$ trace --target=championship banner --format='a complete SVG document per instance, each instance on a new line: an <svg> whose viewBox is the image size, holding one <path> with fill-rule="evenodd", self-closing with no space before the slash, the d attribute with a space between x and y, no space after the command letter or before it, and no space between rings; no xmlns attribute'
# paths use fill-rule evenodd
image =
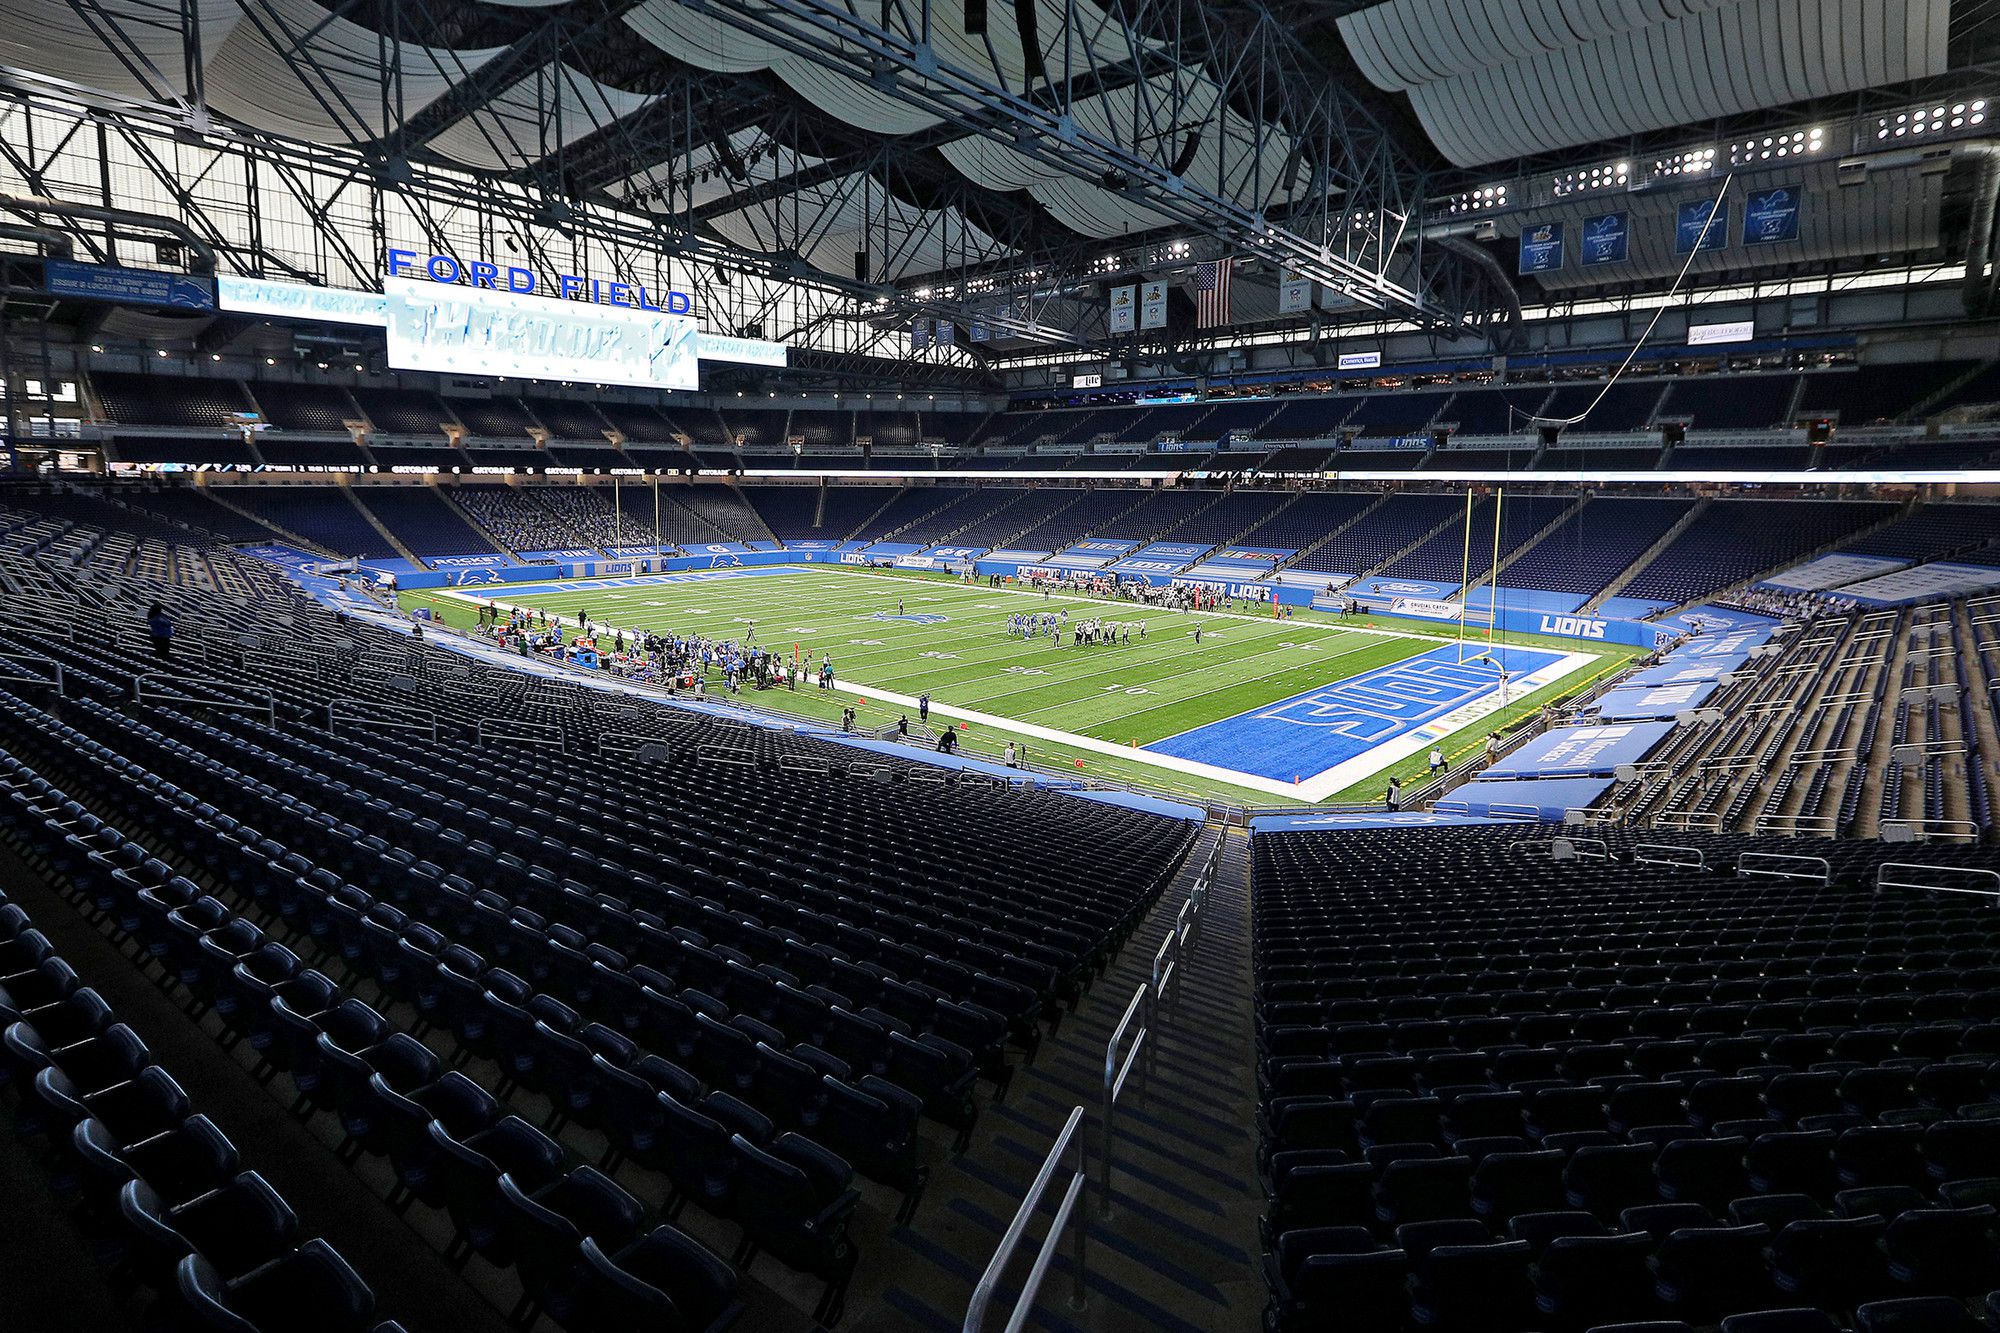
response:
<svg viewBox="0 0 2000 1333"><path fill-rule="evenodd" d="M1745 203L1742 240L1745 246L1772 244L1798 241L1800 233L1801 190L1796 186L1783 186L1749 193Z"/></svg>
<svg viewBox="0 0 2000 1333"><path fill-rule="evenodd" d="M942 347L950 347L955 345L956 339L956 329L953 322L946 320L938 320L935 325L935 345Z"/></svg>
<svg viewBox="0 0 2000 1333"><path fill-rule="evenodd" d="M1625 262L1629 252L1629 214L1620 212L1584 218L1581 235L1581 262L1586 266Z"/></svg>
<svg viewBox="0 0 2000 1333"><path fill-rule="evenodd" d="M1163 282L1148 282L1141 285L1139 328L1148 330L1165 328L1166 323L1168 283Z"/></svg>
<svg viewBox="0 0 2000 1333"><path fill-rule="evenodd" d="M1519 239L1517 272L1522 275L1558 271L1564 267L1564 224L1560 222L1545 222L1525 228Z"/></svg>
<svg viewBox="0 0 2000 1333"><path fill-rule="evenodd" d="M1110 304L1108 320L1109 331L1113 334L1131 332L1135 329L1135 303L1136 287L1129 285L1110 288Z"/></svg>
<svg viewBox="0 0 2000 1333"><path fill-rule="evenodd" d="M1304 313L1311 308L1311 284L1310 280L1287 273L1280 282L1278 290L1278 309L1280 314Z"/></svg>
<svg viewBox="0 0 2000 1333"><path fill-rule="evenodd" d="M1701 199L1680 204L1676 213L1675 254L1685 255L1698 250L1709 251L1725 249L1729 243L1729 204L1724 200L1719 207L1713 199Z"/></svg>
<svg viewBox="0 0 2000 1333"><path fill-rule="evenodd" d="M931 322L926 319L914 319L909 326L910 345L913 351L928 347L931 342Z"/></svg>

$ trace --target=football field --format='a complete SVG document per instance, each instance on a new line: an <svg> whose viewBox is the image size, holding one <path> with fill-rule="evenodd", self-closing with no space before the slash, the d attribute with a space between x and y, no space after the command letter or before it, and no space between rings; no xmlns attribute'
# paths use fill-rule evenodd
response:
<svg viewBox="0 0 2000 1333"><path fill-rule="evenodd" d="M405 595L405 603L429 603L452 624L470 625L478 600L542 611L571 625L584 610L598 626L740 640L754 627L756 644L812 663L831 658L837 688L743 692L740 702L831 719L851 705L866 730L917 720L916 698L930 694L932 727L962 724L960 752L993 757L1012 740L1036 762L1181 793L1263 803L1378 795L1390 774L1418 774L1433 743L1454 754L1476 745L1508 716L1577 691L1630 656L1630 649L1509 635L1506 643L1460 649L1456 632L1370 626L1304 611L1283 620L1261 611L1181 613L1126 602L822 566L757 567ZM1009 634L1009 617L1068 613L1057 639ZM1120 622L1119 642L1077 646L1071 628L1091 618Z"/></svg>

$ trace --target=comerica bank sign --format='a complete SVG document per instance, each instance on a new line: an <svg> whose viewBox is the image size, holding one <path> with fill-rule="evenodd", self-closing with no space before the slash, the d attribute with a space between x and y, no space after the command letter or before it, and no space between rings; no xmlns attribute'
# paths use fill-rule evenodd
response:
<svg viewBox="0 0 2000 1333"><path fill-rule="evenodd" d="M543 286L533 270L481 261L464 262L448 255L419 256L416 252L391 248L387 253L386 275L393 278L425 278L441 284L458 284L521 295L542 295L568 301L580 301L678 315L692 315L694 301L689 293L672 289L656 295L643 285L563 274L557 275L551 284Z"/></svg>

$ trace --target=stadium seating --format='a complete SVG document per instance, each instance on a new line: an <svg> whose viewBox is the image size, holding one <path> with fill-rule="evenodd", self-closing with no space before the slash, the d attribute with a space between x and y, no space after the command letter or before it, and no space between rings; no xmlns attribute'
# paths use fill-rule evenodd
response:
<svg viewBox="0 0 2000 1333"><path fill-rule="evenodd" d="M1398 436L1424 433L1433 418L1446 407L1451 394L1434 392L1411 392L1394 394L1374 394L1361 397L1355 401L1354 410L1343 425L1356 436Z"/></svg>
<svg viewBox="0 0 2000 1333"><path fill-rule="evenodd" d="M1384 576L1415 578L1460 583L1466 566L1468 521L1462 517L1382 569ZM1566 498L1508 494L1500 501L1498 555L1503 561L1528 540L1563 515L1572 502ZM1470 516L1470 567L1475 577L1492 566L1495 556L1495 515L1492 501L1477 503Z"/></svg>
<svg viewBox="0 0 2000 1333"><path fill-rule="evenodd" d="M849 448L853 445L856 425L854 414L841 411L800 409L790 412L786 428L786 436L801 438L807 452L830 452Z"/></svg>
<svg viewBox="0 0 2000 1333"><path fill-rule="evenodd" d="M1260 440L1307 440L1336 438L1342 424L1355 406L1355 400L1347 398L1309 398L1283 401L1256 426L1243 428L1242 433Z"/></svg>
<svg viewBox="0 0 2000 1333"><path fill-rule="evenodd" d="M470 515L496 543L515 552L580 548L602 548L608 545L649 544L652 540L650 502L644 505L644 515L635 513L621 521L599 487L516 487L479 484L455 487L449 492L450 500Z"/></svg>
<svg viewBox="0 0 2000 1333"><path fill-rule="evenodd" d="M454 396L445 400L448 410L472 435L493 438L518 438L527 434L535 422L524 405L518 399L499 396L483 399Z"/></svg>
<svg viewBox="0 0 2000 1333"><path fill-rule="evenodd" d="M1292 498L1289 494L1257 491L1236 491L1223 496L1212 504L1187 518L1170 531L1172 540L1216 544L1232 542L1247 531L1260 527Z"/></svg>
<svg viewBox="0 0 2000 1333"><path fill-rule="evenodd" d="M2000 543L2000 511L1989 507L1931 503L1855 541L1843 544L1842 550L1856 554L1920 561L1956 557L1989 550Z"/></svg>
<svg viewBox="0 0 2000 1333"><path fill-rule="evenodd" d="M1506 584L1589 596L1597 593L1663 536L1689 511L1687 501L1667 499L1608 498L1596 496L1526 552L1505 571Z"/></svg>
<svg viewBox="0 0 2000 1333"><path fill-rule="evenodd" d="M1607 390L1603 385L1567 383L1558 386L1538 412L1541 417L1559 421L1584 413L1584 420L1563 428L1565 433L1586 434L1637 431L1645 428L1654 418L1655 410L1666 395L1668 386L1658 381L1641 379L1616 383Z"/></svg>
<svg viewBox="0 0 2000 1333"><path fill-rule="evenodd" d="M345 389L335 385L273 382L257 382L253 390L257 404L273 428L282 431L305 431L346 434L345 422L362 419L363 415Z"/></svg>
<svg viewBox="0 0 2000 1333"><path fill-rule="evenodd" d="M1029 493L1027 513L1012 514L1018 520L1007 545L1030 550L1057 550L1089 536L1114 536L1104 529L1146 498L1145 494L1119 489L1108 488L1093 490L1050 490Z"/></svg>
<svg viewBox="0 0 2000 1333"><path fill-rule="evenodd" d="M272 540L275 535L270 529L224 506L204 491L188 488L130 488L117 493L122 503L161 517L171 522L229 542L258 542Z"/></svg>
<svg viewBox="0 0 2000 1333"><path fill-rule="evenodd" d="M1235 541L1243 545L1304 550L1332 534L1372 505L1378 497L1358 494L1306 492L1274 512L1267 518L1237 535Z"/></svg>
<svg viewBox="0 0 2000 1333"><path fill-rule="evenodd" d="M780 411L731 408L719 414L723 424L724 443L751 449L783 447L785 441L787 413ZM689 414L677 412L675 417L679 419Z"/></svg>
<svg viewBox="0 0 2000 1333"><path fill-rule="evenodd" d="M228 426L232 415L253 412L253 405L236 382L210 379L196 380L173 376L102 372L90 377L106 419L116 423L141 426L220 427Z"/></svg>
<svg viewBox="0 0 2000 1333"><path fill-rule="evenodd" d="M119 635L86 645L9 622L0 641L69 665L67 699L0 693L0 763L60 765L66 786L49 808L95 809L148 830L148 850L128 860L108 835L78 844L74 814L48 826L62 884L160 965L162 984L258 1053L260 1076L285 1079L297 1114L335 1125L342 1157L388 1169L396 1208L420 1204L451 1222L454 1249L516 1271L524 1294L517 1312L597 1330L609 1312L701 1309L715 1330L733 1319L735 1274L775 1261L824 1282L818 1317L834 1322L859 1255L847 1228L860 1175L901 1195L901 1222L914 1215L928 1174L916 1153L920 1117L965 1138L978 1115L977 1084L1005 1087L1011 1052L1030 1052L1142 915L1191 837L1187 824L1111 807L956 784L872 785L823 774L809 800L783 789L778 754L848 760L822 741L720 729L662 708L595 713L586 693L548 713L527 677L492 666L468 689L466 662L362 624L344 625L262 573L259 604L168 594L191 648L286 617L288 655L177 658L185 704L135 711L111 677L151 660ZM226 1308L264 1329L279 1291L320 1292L329 1321L362 1301L317 1248L269 1273L220 1221L270 1207L254 1186L177 1212L199 1190L165 1177L129 1202L131 1224L155 1239L178 1227L209 1242L172 1272L176 1297L226 1328ZM334 695L435 711L438 739L327 730L325 704ZM476 738L483 719L552 720L566 737L527 773ZM150 1074L144 1088L101 1102L87 1085L70 1101L110 1125L110 1146L160 1128ZM639 726L681 756L655 772L599 762L599 739ZM688 1204L741 1230L729 1265L669 1225ZM35 578L41 598L78 596L72 576L1 553L0 574ZM1068 878L1044 854L1050 836L1104 849L1103 867ZM416 691L360 669L385 653L406 657ZM704 738L721 738L755 764L706 771ZM258 721L227 706L245 687L268 690L273 705ZM579 1163L562 1141L573 1132L604 1148L599 1170ZM335 673L290 661L303 648L341 658ZM155 588L118 590L128 625ZM111 1059L64 1047L80 1074ZM631 1171L665 1193L632 1194ZM371 986L368 1005L334 976Z"/></svg>
<svg viewBox="0 0 2000 1333"><path fill-rule="evenodd" d="M328 486L299 486L295 487L246 487L236 494L238 505L280 529L341 556L392 557L396 554L391 544L375 529L348 494L347 488Z"/></svg>
<svg viewBox="0 0 2000 1333"><path fill-rule="evenodd" d="M596 409L615 430L632 442L675 445L674 435L675 425L659 412L646 405L603 402L596 405ZM579 433L572 438L583 438Z"/></svg>
<svg viewBox="0 0 2000 1333"><path fill-rule="evenodd" d="M1860 503L1821 503L1797 505L1784 501L1716 500L1706 508L1620 590L1623 595L1675 604L1703 596L1799 557L1894 515L1892 505Z"/></svg>
<svg viewBox="0 0 2000 1333"><path fill-rule="evenodd" d="M1836 417L1841 425L1849 427L1865 426L1901 419L1953 382L1973 372L1976 363L1960 361L1917 361L1898 365L1866 366L1853 370L1807 375L1800 407L1800 418Z"/></svg>
<svg viewBox="0 0 2000 1333"><path fill-rule="evenodd" d="M1683 419L1692 431L1760 430L1789 425L1787 415L1799 385L1798 375L1766 375L1762 376L1721 376L1684 379L1673 382L1658 415L1664 420Z"/></svg>
<svg viewBox="0 0 2000 1333"><path fill-rule="evenodd" d="M1213 505L1219 498L1212 492L1174 490L1148 492L1136 505L1127 504L1116 517L1095 524L1087 535L1142 541L1170 534L1182 523ZM1110 492L1130 501L1130 492Z"/></svg>
<svg viewBox="0 0 2000 1333"><path fill-rule="evenodd" d="M1328 573L1357 575L1402 550L1463 511L1464 501L1451 495L1387 495L1375 506L1315 548L1305 552L1296 563L1299 568Z"/></svg>
<svg viewBox="0 0 2000 1333"><path fill-rule="evenodd" d="M355 497L407 548L429 557L494 554L496 548L438 493L428 486L414 487L368 487L353 491Z"/></svg>
<svg viewBox="0 0 2000 1333"><path fill-rule="evenodd" d="M385 434L424 437L434 437L441 431L443 423L452 419L450 411L435 394L419 390L363 387L353 390L353 398L376 430Z"/></svg>
<svg viewBox="0 0 2000 1333"><path fill-rule="evenodd" d="M1550 863L1546 830L1515 828L1262 834L1253 837L1262 1171L1272 1202L1266 1225L1270 1328L1303 1329L1359 1317L1365 1327L1588 1328L1659 1319L1736 1329L1755 1311L1814 1306L1836 1321L1889 1319L1887 1304L1927 1296L1977 1298L1993 1285L1992 1214L1958 1189L1996 1170L1990 1052L1979 1037L1993 998L1963 970L1991 966L2000 943L1983 908L1949 896L1873 890L1866 871L1895 852L1851 844L1703 840L1717 872L1634 863L1621 835L1610 834L1612 859ZM1784 850L1828 857L1831 883L1729 874L1736 851ZM1543 858L1520 855L1542 833Z"/></svg>
<svg viewBox="0 0 2000 1333"><path fill-rule="evenodd" d="M1532 385L1517 389L1462 389L1454 395L1442 414L1442 421L1454 423L1453 434L1463 436L1486 436L1507 434L1531 430L1525 418L1536 413L1548 393L1546 386Z"/></svg>

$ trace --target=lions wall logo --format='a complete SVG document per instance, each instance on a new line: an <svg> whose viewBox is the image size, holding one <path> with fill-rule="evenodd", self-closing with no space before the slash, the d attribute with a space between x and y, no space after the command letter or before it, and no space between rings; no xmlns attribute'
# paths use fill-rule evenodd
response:
<svg viewBox="0 0 2000 1333"><path fill-rule="evenodd" d="M1606 626L1604 621L1579 617L1542 615L1539 632L1558 636L1601 640L1606 637Z"/></svg>

